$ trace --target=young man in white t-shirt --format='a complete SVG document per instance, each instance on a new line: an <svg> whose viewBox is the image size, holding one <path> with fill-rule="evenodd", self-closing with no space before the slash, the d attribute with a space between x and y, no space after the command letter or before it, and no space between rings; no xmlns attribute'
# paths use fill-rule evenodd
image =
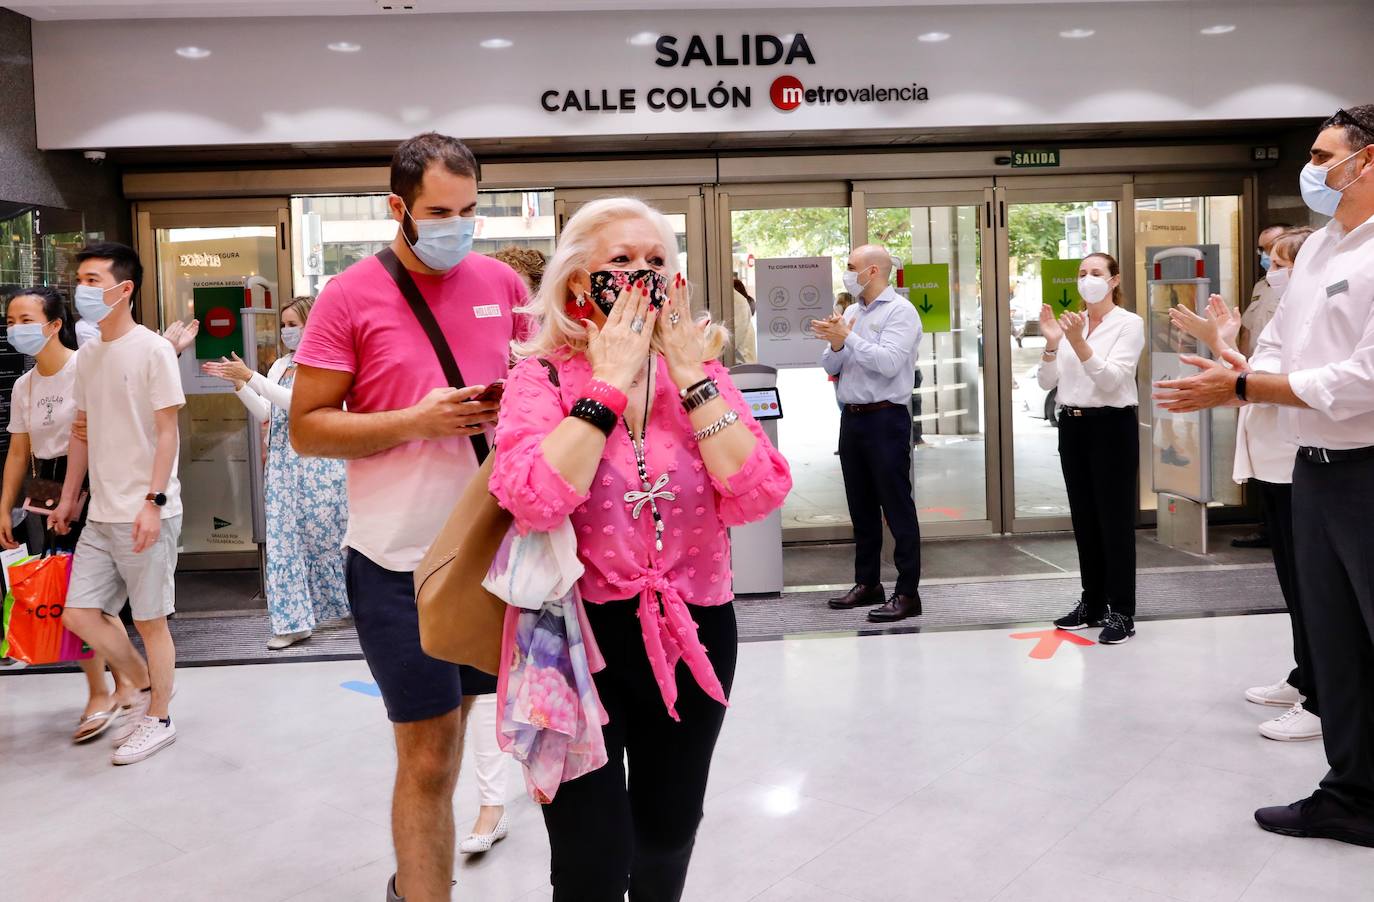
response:
<svg viewBox="0 0 1374 902"><path fill-rule="evenodd" d="M52 518L53 529L64 533L77 514L78 497L89 466L91 495L87 523L76 550L63 623L105 658L115 673L144 690L115 736L114 765L141 761L173 743L176 733L169 714L176 652L166 619L174 610L174 576L181 523L181 501L176 471L179 448L178 409L185 404L174 347L156 333L134 322L131 305L143 277L137 254L125 245L101 242L78 253L77 307L83 318L99 324L102 340L88 344L78 357L75 391L78 427L72 432L62 501ZM144 661L116 617L127 596L148 656Z"/></svg>

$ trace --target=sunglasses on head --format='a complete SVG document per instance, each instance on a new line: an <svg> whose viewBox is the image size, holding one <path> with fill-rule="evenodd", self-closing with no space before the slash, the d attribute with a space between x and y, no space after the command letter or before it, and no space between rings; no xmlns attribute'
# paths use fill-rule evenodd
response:
<svg viewBox="0 0 1374 902"><path fill-rule="evenodd" d="M1374 132L1374 122L1367 121L1356 117L1342 108L1322 124L1323 129L1335 126L1353 126L1368 132Z"/></svg>

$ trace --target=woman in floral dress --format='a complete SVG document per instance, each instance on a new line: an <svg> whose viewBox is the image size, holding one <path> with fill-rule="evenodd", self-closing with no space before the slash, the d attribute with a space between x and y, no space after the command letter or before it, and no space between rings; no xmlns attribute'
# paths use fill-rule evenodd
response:
<svg viewBox="0 0 1374 902"><path fill-rule="evenodd" d="M311 637L315 624L349 616L342 541L348 519L344 461L298 456L292 448L287 431L294 373L293 353L301 339L312 301L308 296L293 299L281 312L281 339L288 351L274 362L266 377L251 370L238 358L206 363L203 372L233 382L238 396L255 422L267 424L267 460L265 484L267 533L265 582L272 636L267 648L278 651Z"/></svg>

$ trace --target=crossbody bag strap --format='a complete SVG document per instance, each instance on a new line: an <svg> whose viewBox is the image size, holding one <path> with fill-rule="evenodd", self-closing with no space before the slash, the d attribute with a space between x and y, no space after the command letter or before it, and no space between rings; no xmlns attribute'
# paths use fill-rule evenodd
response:
<svg viewBox="0 0 1374 902"><path fill-rule="evenodd" d="M438 322L410 274L391 248L387 246L375 256L394 281L429 340L450 386L456 389L465 388L465 382L458 364ZM470 437L479 465L484 462L491 450L484 432L477 432Z"/></svg>

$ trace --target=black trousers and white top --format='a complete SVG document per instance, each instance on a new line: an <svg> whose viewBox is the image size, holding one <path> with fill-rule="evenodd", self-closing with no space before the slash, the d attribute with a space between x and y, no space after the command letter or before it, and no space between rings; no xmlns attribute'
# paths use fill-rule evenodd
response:
<svg viewBox="0 0 1374 902"><path fill-rule="evenodd" d="M1080 564L1084 603L1089 619L1100 620L1108 609L1134 618L1136 609L1135 572L1135 522L1139 444L1136 369L1144 344L1144 324L1140 316L1115 306L1085 336L1093 355L1081 361L1066 339L1053 358L1041 363L1037 377L1042 389L1057 388L1060 457Z"/></svg>

